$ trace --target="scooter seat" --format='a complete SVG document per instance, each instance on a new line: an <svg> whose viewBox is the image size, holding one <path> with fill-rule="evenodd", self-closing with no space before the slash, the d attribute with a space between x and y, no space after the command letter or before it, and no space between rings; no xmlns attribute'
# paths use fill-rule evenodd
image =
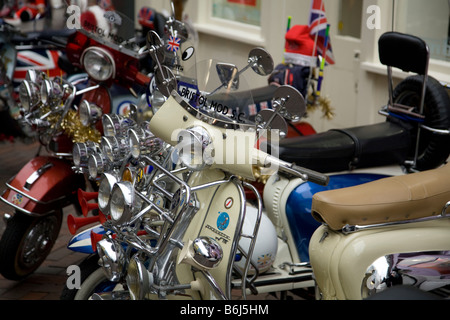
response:
<svg viewBox="0 0 450 320"><path fill-rule="evenodd" d="M360 226L410 220L440 215L445 205L450 199L450 163L439 168L422 172L385 178L357 186L315 193L312 202L312 216L321 223L326 223L332 230L339 230L348 225L353 226L358 225Z"/></svg>
<svg viewBox="0 0 450 320"><path fill-rule="evenodd" d="M404 162L410 149L411 140L409 130L395 123L389 121L381 123L344 129L336 129L321 133L311 135L285 139L280 141L279 148L279 158L285 161L292 162L300 166L324 173L337 172L347 170L395 164L399 164ZM268 151L273 154L273 147Z"/></svg>
<svg viewBox="0 0 450 320"><path fill-rule="evenodd" d="M25 34L19 35L14 35L11 40L11 42L17 45L21 44L25 44L37 42L42 41L52 41L64 39L66 42L68 37L76 32L76 29L47 29L47 30L31 32Z"/></svg>

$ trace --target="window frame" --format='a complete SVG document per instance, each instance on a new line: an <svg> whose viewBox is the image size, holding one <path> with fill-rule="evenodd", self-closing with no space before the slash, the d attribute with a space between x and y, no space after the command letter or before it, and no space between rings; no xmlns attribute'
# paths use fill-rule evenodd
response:
<svg viewBox="0 0 450 320"><path fill-rule="evenodd" d="M267 17L270 17L271 8L275 5L273 0L261 0L261 25L257 26L253 25L212 16L212 0L203 0L201 5L198 6L198 10L194 25L199 32L249 44L259 46L267 46L267 38L264 36L269 29L268 25L270 21Z"/></svg>

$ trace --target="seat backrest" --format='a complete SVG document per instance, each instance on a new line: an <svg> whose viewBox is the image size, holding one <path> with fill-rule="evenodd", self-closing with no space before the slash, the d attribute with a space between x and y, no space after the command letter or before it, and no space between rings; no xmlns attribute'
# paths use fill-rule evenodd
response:
<svg viewBox="0 0 450 320"><path fill-rule="evenodd" d="M427 73L429 57L429 49L426 43L421 39L411 35L394 32L387 32L380 37L378 42L379 48L379 57L382 64L389 66L398 68L406 72L412 72L423 75Z"/></svg>

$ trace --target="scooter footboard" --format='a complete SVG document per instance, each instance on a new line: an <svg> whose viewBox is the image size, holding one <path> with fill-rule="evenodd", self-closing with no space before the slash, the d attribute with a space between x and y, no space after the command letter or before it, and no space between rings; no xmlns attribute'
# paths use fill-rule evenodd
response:
<svg viewBox="0 0 450 320"><path fill-rule="evenodd" d="M30 215L38 215L49 214L70 204L76 199L76 193L79 188L84 188L84 180L83 176L75 173L71 168L71 163L66 160L59 159L52 157L40 156L32 159L22 168L16 176L6 183L6 188L2 193L0 200L21 212Z"/></svg>

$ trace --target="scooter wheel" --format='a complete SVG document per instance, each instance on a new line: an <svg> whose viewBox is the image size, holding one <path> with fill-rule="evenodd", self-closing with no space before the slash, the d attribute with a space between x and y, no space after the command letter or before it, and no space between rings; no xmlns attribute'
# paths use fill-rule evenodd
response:
<svg viewBox="0 0 450 320"><path fill-rule="evenodd" d="M89 256L79 264L80 271L79 280L80 281L79 288L69 288L67 284L64 287L60 297L61 300L89 300L93 294L105 291L109 291L116 286L116 284L108 280L103 270L98 264L99 256L95 254Z"/></svg>
<svg viewBox="0 0 450 320"><path fill-rule="evenodd" d="M8 221L6 228L0 241L0 273L6 278L10 280L22 280L34 272L48 256L58 236L61 227L62 219L62 211L57 211L56 213L41 217L32 217L17 211L14 216Z"/></svg>
<svg viewBox="0 0 450 320"><path fill-rule="evenodd" d="M447 130L450 128L450 98L445 88L435 79L429 76L428 78L424 105L425 125L432 128ZM434 133L421 128L419 146L419 151L415 169L421 171L435 168L445 163L450 154L450 135L443 135ZM414 111L419 112L420 100L423 80L423 76L410 76L399 83L395 88L393 94L393 99L395 103L416 107ZM413 129L412 134L411 149L409 157L410 159L414 158L416 143L417 129Z"/></svg>

